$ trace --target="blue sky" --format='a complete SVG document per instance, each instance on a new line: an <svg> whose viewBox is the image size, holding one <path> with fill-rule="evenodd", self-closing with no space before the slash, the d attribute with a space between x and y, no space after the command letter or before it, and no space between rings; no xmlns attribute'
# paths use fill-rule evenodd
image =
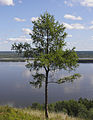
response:
<svg viewBox="0 0 93 120"><path fill-rule="evenodd" d="M20 42L31 41L30 37L28 34L33 31L31 31L33 26L32 22L33 20L37 20L40 15L41 14L42 14L46 11L55 16L55 19L62 23L67 27L66 31L68 34L66 40L68 48L72 48L74 45L76 48L76 50L93 50L93 0L0 0L0 51L12 50L11 49L11 44L13 44L15 42Z"/></svg>

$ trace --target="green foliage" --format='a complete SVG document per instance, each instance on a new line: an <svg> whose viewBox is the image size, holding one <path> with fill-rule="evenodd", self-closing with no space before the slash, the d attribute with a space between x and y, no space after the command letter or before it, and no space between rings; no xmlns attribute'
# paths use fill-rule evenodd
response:
<svg viewBox="0 0 93 120"><path fill-rule="evenodd" d="M48 110L51 112L55 112L55 104L49 104L48 106Z"/></svg>
<svg viewBox="0 0 93 120"><path fill-rule="evenodd" d="M89 116L90 120L93 120L93 109L92 107L89 111Z"/></svg>
<svg viewBox="0 0 93 120"><path fill-rule="evenodd" d="M32 102L31 109L40 110L44 110L44 105L40 105L39 103L33 103Z"/></svg>
<svg viewBox="0 0 93 120"><path fill-rule="evenodd" d="M33 75L34 80L36 80L36 82L32 81L34 82L30 82L30 84L34 85L36 87L40 87L38 88L42 87L42 81L46 80L45 79L45 75L43 74L35 73L37 74Z"/></svg>
<svg viewBox="0 0 93 120"><path fill-rule="evenodd" d="M69 100L71 101L63 101L57 102L55 106L55 110L58 112L63 111L65 109L66 110L68 115L75 116L77 116L78 112L78 102L73 100Z"/></svg>
<svg viewBox="0 0 93 120"><path fill-rule="evenodd" d="M77 73L75 74L67 77L61 78L63 79L58 80L58 84L66 82L73 82L73 80L78 79L80 76L81 78L81 75Z"/></svg>
<svg viewBox="0 0 93 120"><path fill-rule="evenodd" d="M89 114L87 109L85 105L83 104L79 104L78 109L78 117L83 118L89 118L88 115Z"/></svg>

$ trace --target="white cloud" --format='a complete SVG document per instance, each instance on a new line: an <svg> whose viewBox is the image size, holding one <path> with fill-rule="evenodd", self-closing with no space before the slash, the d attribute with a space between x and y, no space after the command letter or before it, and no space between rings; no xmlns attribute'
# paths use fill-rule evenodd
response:
<svg viewBox="0 0 93 120"><path fill-rule="evenodd" d="M20 22L25 22L27 20L23 19L22 19L15 17L14 20Z"/></svg>
<svg viewBox="0 0 93 120"><path fill-rule="evenodd" d="M7 41L4 41L0 42L0 44L7 44L9 42Z"/></svg>
<svg viewBox="0 0 93 120"><path fill-rule="evenodd" d="M93 24L93 21L91 21L91 24Z"/></svg>
<svg viewBox="0 0 93 120"><path fill-rule="evenodd" d="M63 23L66 28L69 29L73 29L73 28L70 24L66 23Z"/></svg>
<svg viewBox="0 0 93 120"><path fill-rule="evenodd" d="M85 27L81 24L77 24L79 23L75 24L71 24L74 30L75 29L85 29Z"/></svg>
<svg viewBox="0 0 93 120"><path fill-rule="evenodd" d="M92 41L93 40L93 36L91 36Z"/></svg>
<svg viewBox="0 0 93 120"><path fill-rule="evenodd" d="M81 24L78 23L74 24L63 23L66 28L69 29L85 29L85 27Z"/></svg>
<svg viewBox="0 0 93 120"><path fill-rule="evenodd" d="M33 22L38 20L38 17L32 17L31 20Z"/></svg>
<svg viewBox="0 0 93 120"><path fill-rule="evenodd" d="M64 5L65 4L68 6L72 7L74 5L70 2L66 1L64 1Z"/></svg>
<svg viewBox="0 0 93 120"><path fill-rule="evenodd" d="M79 4L82 6L93 7L93 0L65 0L64 4L68 5L69 6L73 6L73 5L78 3Z"/></svg>
<svg viewBox="0 0 93 120"><path fill-rule="evenodd" d="M17 42L31 42L32 40L28 38L25 37L27 36L21 36L17 38L8 38L8 41Z"/></svg>
<svg viewBox="0 0 93 120"><path fill-rule="evenodd" d="M7 44L9 42L7 41L3 41L4 44Z"/></svg>
<svg viewBox="0 0 93 120"><path fill-rule="evenodd" d="M11 6L9 5L13 6L14 4L13 0L0 0L0 4L3 5L4 5Z"/></svg>
<svg viewBox="0 0 93 120"><path fill-rule="evenodd" d="M70 14L66 14L64 17L64 18L74 20L81 20L83 19L79 16L77 17Z"/></svg>
<svg viewBox="0 0 93 120"><path fill-rule="evenodd" d="M80 4L83 6L92 7L93 7L93 0L81 0Z"/></svg>
<svg viewBox="0 0 93 120"><path fill-rule="evenodd" d="M72 38L72 35L68 34L67 36L68 38Z"/></svg>
<svg viewBox="0 0 93 120"><path fill-rule="evenodd" d="M22 31L26 34L32 33L32 29L31 31L29 28L23 28Z"/></svg>
<svg viewBox="0 0 93 120"><path fill-rule="evenodd" d="M89 27L89 29L93 29L93 25Z"/></svg>
<svg viewBox="0 0 93 120"><path fill-rule="evenodd" d="M64 1L65 4L67 4L67 1Z"/></svg>
<svg viewBox="0 0 93 120"><path fill-rule="evenodd" d="M22 0L17 1L21 4L22 2Z"/></svg>

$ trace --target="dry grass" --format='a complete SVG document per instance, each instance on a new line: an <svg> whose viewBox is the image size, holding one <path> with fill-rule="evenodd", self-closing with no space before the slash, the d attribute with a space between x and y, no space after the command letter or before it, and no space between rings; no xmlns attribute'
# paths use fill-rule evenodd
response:
<svg viewBox="0 0 93 120"><path fill-rule="evenodd" d="M28 108L22 109L13 108L6 106L0 106L0 120L46 120L44 116L44 111L35 110L27 109ZM69 117L67 114L61 113L49 113L49 119L47 120L84 120L82 119Z"/></svg>
<svg viewBox="0 0 93 120"><path fill-rule="evenodd" d="M85 120L83 119L78 118L70 117L66 114L62 113L58 113L52 112L53 113L48 113L49 115L49 119L47 120ZM40 120L46 120L45 117L44 111L34 110L30 110L26 109L22 111L25 111L23 112L31 115L31 116L35 116L40 117Z"/></svg>

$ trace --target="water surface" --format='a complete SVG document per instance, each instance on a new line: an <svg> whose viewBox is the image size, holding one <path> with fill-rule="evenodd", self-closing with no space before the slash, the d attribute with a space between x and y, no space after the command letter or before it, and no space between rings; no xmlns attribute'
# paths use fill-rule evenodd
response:
<svg viewBox="0 0 93 120"><path fill-rule="evenodd" d="M29 81L33 79L31 73L25 66L26 63L18 62L0 62L0 104L7 104L19 107L22 107L31 105L33 102L44 103L44 84L43 87L39 89L37 88L35 88L29 84ZM54 84L49 84L48 88L48 92L49 96L48 99L49 103L58 101L66 99L66 100L73 99L77 99L81 97L91 99L93 98L93 64L80 64L79 68L74 72L79 73L83 76L78 80L76 80L72 83L65 83L60 85ZM55 73L57 74L51 76L53 77L49 79L53 79L55 78L57 79L63 76L68 75L68 73L62 70ZM71 74L74 73L73 71Z"/></svg>

